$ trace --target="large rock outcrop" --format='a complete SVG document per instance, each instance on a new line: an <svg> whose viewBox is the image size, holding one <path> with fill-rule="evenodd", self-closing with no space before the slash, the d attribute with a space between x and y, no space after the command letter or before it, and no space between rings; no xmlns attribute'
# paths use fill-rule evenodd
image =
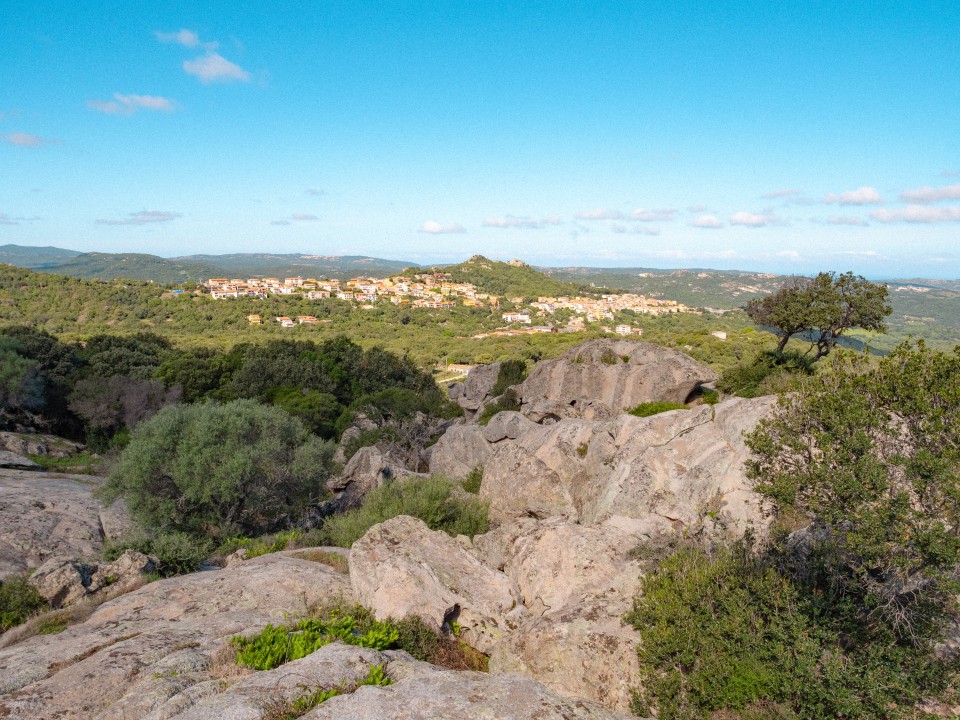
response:
<svg viewBox="0 0 960 720"><path fill-rule="evenodd" d="M340 474L326 483L326 488L334 494L332 499L327 501L324 506L324 513L342 512L359 506L367 494L389 481L419 476L387 456L376 446L367 446L359 449L349 460Z"/></svg>
<svg viewBox="0 0 960 720"><path fill-rule="evenodd" d="M101 554L104 539L117 538L130 527L130 522L122 502L105 509L94 497L93 492L101 480L90 476L0 469L0 577L37 568L53 556L94 559Z"/></svg>
<svg viewBox="0 0 960 720"><path fill-rule="evenodd" d="M373 527L351 547L350 578L357 598L380 618L418 615L439 630L446 623L456 621L462 629L462 637L469 645L488 653L497 640L517 624L519 597L515 587L507 576L483 564L457 541L441 532L431 531L423 521L407 516L399 516Z"/></svg>
<svg viewBox="0 0 960 720"><path fill-rule="evenodd" d="M523 414L536 421L574 417L593 419L610 418L639 403L660 401L684 403L699 386L718 380L713 370L678 351L648 343L616 339L599 339L582 343L556 358L540 362L518 388Z"/></svg>
<svg viewBox="0 0 960 720"><path fill-rule="evenodd" d="M478 365L472 368L463 382L453 383L448 386L448 392L450 399L457 403L464 411L465 417L469 420L476 416L486 402L491 400L494 387L499 379L500 369L500 363Z"/></svg>
<svg viewBox="0 0 960 720"><path fill-rule="evenodd" d="M35 636L0 650L0 717L60 718L64 719L177 717L163 707L182 712L206 695L223 691L223 677L235 679L241 673L231 661L224 667L221 659L232 635L254 631L337 599L354 601L348 578L325 565L284 553L258 557L223 570L202 572L154 582L102 605L84 622L55 635Z"/></svg>

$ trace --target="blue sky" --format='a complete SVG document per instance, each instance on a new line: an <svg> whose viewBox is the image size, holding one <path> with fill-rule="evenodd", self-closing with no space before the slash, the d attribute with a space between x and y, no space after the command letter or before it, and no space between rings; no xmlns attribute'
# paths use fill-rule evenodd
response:
<svg viewBox="0 0 960 720"><path fill-rule="evenodd" d="M960 2L940 2L435 2L197 2L7 2L0 24L0 244L55 245L82 250L155 253L293 252L370 255L416 261L456 261L476 253L549 265L708 267L794 272L847 269L873 277L960 277Z"/></svg>

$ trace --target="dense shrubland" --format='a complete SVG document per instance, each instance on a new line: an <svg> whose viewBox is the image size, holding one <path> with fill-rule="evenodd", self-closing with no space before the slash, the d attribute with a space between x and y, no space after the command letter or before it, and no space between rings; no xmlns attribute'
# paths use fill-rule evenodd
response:
<svg viewBox="0 0 960 720"><path fill-rule="evenodd" d="M840 356L822 373L794 381L794 392L782 397L777 412L747 437L754 455L747 469L774 516L773 534L767 546L703 549L684 547L666 559L644 580L644 589L626 619L639 630L642 676L635 709L664 718L734 718L917 718L920 702L956 688L958 658L936 651L955 619L960 552L960 351L945 355L919 345L902 345L891 355L871 364L864 356Z"/></svg>

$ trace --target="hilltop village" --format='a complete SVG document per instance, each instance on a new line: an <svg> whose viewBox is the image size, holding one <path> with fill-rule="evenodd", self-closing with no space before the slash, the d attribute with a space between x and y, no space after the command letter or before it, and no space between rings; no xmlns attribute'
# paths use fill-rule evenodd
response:
<svg viewBox="0 0 960 720"><path fill-rule="evenodd" d="M410 276L402 275L385 278L361 277L346 280L293 277L236 279L210 278L204 284L211 297L217 299L248 297L264 299L271 295L299 295L310 300L322 300L332 298L354 302L363 308L372 308L376 302L389 302L395 305L418 308L441 309L457 307L486 307L503 310L501 316L507 328L476 336L484 337L490 334L512 334L544 332L574 332L584 329L585 323L612 321L616 312L626 310L645 315L658 315L695 311L675 301L628 293L600 294L595 296L557 297L540 296L534 300L529 298L500 296L479 291L472 283L455 282L446 273L426 273ZM301 315L294 318L279 315L273 319L285 327L321 322L315 316ZM639 330L625 324L608 329L622 335L639 334ZM264 320L258 315L250 315L247 320L252 324L261 324ZM547 321L555 317L562 318L561 322Z"/></svg>

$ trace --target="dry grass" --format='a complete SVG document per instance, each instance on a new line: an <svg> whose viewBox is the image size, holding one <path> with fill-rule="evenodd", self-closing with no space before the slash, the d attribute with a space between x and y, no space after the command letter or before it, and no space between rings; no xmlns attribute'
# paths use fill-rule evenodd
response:
<svg viewBox="0 0 960 720"><path fill-rule="evenodd" d="M86 621L99 606L115 598L144 586L151 581L145 576L139 576L134 582L110 586L65 608L44 611L33 616L24 623L13 628L0 635L0 649L9 647L30 637L40 634L51 634L65 630L70 627Z"/></svg>
<svg viewBox="0 0 960 720"><path fill-rule="evenodd" d="M210 664L207 670L209 678L215 680L220 680L229 685L234 683L245 677L254 673L255 671L237 663L237 647L226 639L223 644L212 654Z"/></svg>
<svg viewBox="0 0 960 720"><path fill-rule="evenodd" d="M339 553L316 548L296 552L293 557L324 564L343 574L349 573L349 563L348 559Z"/></svg>

